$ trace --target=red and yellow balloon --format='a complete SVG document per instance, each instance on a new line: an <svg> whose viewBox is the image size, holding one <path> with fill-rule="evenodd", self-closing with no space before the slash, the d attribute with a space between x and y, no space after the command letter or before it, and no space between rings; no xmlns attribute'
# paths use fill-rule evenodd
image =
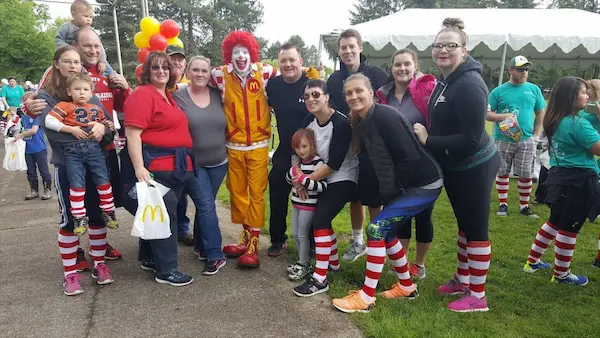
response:
<svg viewBox="0 0 600 338"><path fill-rule="evenodd" d="M144 17L140 22L140 30L134 37L134 44L139 48L138 55L138 60L141 64L136 69L136 74L139 78L143 64L148 56L153 51L160 51L164 52L168 46L175 45L184 48L183 42L179 39L180 29L178 24L173 20L164 20L162 23L153 17Z"/></svg>

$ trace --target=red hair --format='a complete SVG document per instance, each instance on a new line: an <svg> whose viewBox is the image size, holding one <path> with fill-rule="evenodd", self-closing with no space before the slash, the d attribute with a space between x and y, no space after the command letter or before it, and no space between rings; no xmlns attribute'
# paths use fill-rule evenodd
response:
<svg viewBox="0 0 600 338"><path fill-rule="evenodd" d="M238 30L230 33L226 36L221 45L223 59L227 65L232 62L231 58L233 49L236 45L241 45L247 48L250 54L250 62L253 63L259 61L259 52L260 48L258 43L252 34L246 31Z"/></svg>
<svg viewBox="0 0 600 338"><path fill-rule="evenodd" d="M311 156L316 154L316 144L314 131L311 129L304 128L300 128L294 133L292 137L291 142L292 149L294 149L298 147L300 143L303 138L306 138L312 150Z"/></svg>

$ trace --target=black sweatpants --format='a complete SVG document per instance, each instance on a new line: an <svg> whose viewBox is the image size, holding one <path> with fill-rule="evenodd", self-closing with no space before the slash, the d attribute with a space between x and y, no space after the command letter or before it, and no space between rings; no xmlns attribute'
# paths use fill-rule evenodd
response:
<svg viewBox="0 0 600 338"><path fill-rule="evenodd" d="M434 233L433 228L432 215L434 207L434 203L415 216L402 223L398 229L397 234L398 239L410 239L412 234L412 221L414 218L415 222L416 241L422 243L431 243L433 240L433 235Z"/></svg>
<svg viewBox="0 0 600 338"><path fill-rule="evenodd" d="M356 200L357 190L357 184L351 181L339 181L341 182L330 183L324 192L319 195L317 206L313 219L313 226L314 230L327 229L332 227L332 222L333 220L348 202Z"/></svg>
<svg viewBox="0 0 600 338"><path fill-rule="evenodd" d="M289 197L291 190L291 185L286 181L285 176L290 167L291 166L277 165L274 164L269 174L270 221L270 230L271 243L285 243L287 240L286 229L287 231L287 220Z"/></svg>

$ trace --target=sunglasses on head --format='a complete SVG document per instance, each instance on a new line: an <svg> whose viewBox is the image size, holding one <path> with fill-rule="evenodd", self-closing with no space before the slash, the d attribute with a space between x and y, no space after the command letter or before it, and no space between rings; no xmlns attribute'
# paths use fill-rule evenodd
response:
<svg viewBox="0 0 600 338"><path fill-rule="evenodd" d="M165 65L159 66L161 65L152 65L150 70L157 71L161 69L164 71L168 71L170 70L169 66Z"/></svg>
<svg viewBox="0 0 600 338"><path fill-rule="evenodd" d="M312 98L316 99L320 98L321 94L321 93L317 91L314 91L310 93L306 93L302 96L305 101L310 99L311 95L312 97Z"/></svg>

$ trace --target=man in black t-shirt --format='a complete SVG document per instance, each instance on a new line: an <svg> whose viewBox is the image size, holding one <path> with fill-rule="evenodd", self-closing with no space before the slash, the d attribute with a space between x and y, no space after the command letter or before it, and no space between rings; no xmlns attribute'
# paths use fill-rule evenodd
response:
<svg viewBox="0 0 600 338"><path fill-rule="evenodd" d="M302 70L303 60L297 47L291 44L284 44L280 49L278 57L280 75L269 81L266 88L269 105L273 108L277 123L277 129L279 136L279 145L272 158L272 168L269 175L270 205L270 233L272 246L267 250L270 257L279 256L285 250L287 237L286 233L287 225L286 221L287 217L289 196L291 187L284 177L291 167L291 158L292 154L291 139L295 131L300 128L304 118L310 115L302 98L304 91L304 85L309 78L318 78L318 71L310 67L305 74Z"/></svg>

